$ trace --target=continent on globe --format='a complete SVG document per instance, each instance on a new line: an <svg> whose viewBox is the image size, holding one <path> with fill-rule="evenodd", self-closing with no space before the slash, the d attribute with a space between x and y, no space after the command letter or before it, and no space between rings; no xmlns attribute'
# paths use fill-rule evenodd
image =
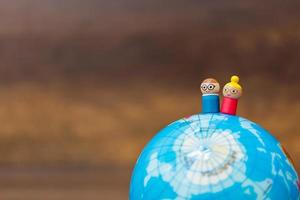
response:
<svg viewBox="0 0 300 200"><path fill-rule="evenodd" d="M168 200L172 199L183 200L277 200L298 200L300 197L298 175L287 153L278 141L268 132L257 124L246 119L232 114L227 114L216 112L203 112L174 122L167 126L151 139L140 155L133 170L130 186L129 200L136 200L144 199L149 200ZM202 87L201 83L201 91L206 89Z"/></svg>

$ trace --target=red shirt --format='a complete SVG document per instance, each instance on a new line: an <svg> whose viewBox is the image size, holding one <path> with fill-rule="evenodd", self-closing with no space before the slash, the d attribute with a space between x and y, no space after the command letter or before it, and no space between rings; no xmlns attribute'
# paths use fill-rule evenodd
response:
<svg viewBox="0 0 300 200"><path fill-rule="evenodd" d="M237 106L238 102L238 99L236 99L228 97L223 97L223 99L221 107L221 113L233 115L236 115Z"/></svg>

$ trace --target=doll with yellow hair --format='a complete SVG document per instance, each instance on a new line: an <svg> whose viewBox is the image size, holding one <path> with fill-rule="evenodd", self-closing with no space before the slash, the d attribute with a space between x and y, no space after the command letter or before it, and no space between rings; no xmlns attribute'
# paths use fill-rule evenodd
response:
<svg viewBox="0 0 300 200"><path fill-rule="evenodd" d="M233 115L236 115L238 100L241 97L242 93L242 88L239 84L239 77L237 76L232 76L231 78L231 82L228 83L224 86L223 91L223 99L221 107L221 113Z"/></svg>

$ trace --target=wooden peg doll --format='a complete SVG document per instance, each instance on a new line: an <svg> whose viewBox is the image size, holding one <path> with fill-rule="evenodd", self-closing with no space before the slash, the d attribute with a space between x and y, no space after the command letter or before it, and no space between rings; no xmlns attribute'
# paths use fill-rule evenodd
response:
<svg viewBox="0 0 300 200"><path fill-rule="evenodd" d="M206 79L202 82L200 87L202 94L202 112L205 113L219 113L219 93L218 95L220 88L219 82L212 78L207 78L209 79Z"/></svg>
<svg viewBox="0 0 300 200"><path fill-rule="evenodd" d="M237 76L232 76L231 78L231 82L228 83L224 86L223 91L223 99L221 107L221 112L225 114L236 115L236 112L238 103L238 99L241 97L242 93L242 88L239 84L239 77Z"/></svg>

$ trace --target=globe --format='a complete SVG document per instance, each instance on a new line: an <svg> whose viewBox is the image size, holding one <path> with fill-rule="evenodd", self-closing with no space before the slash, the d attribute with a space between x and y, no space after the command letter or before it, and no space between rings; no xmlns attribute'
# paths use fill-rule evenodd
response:
<svg viewBox="0 0 300 200"><path fill-rule="evenodd" d="M131 200L150 199L148 200L173 199L184 200L188 199L197 200L236 200L240 199L247 200L259 199L274 200L294 200L299 199L299 183L298 176L289 157L286 152L277 140L265 130L258 125L244 118L236 116L219 113L197 114L190 117L181 119L169 125L158 133L146 146L140 155L134 168L131 180L129 197Z"/></svg>

